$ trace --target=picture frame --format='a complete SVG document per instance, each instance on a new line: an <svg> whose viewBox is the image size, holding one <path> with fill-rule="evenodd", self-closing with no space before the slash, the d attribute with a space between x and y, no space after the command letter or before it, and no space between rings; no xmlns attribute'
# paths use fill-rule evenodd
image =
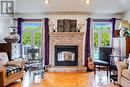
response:
<svg viewBox="0 0 130 87"><path fill-rule="evenodd" d="M0 52L0 65L5 65L8 61L8 56L6 52Z"/></svg>
<svg viewBox="0 0 130 87"><path fill-rule="evenodd" d="M57 32L77 32L77 20L65 19L61 19L57 20Z"/></svg>

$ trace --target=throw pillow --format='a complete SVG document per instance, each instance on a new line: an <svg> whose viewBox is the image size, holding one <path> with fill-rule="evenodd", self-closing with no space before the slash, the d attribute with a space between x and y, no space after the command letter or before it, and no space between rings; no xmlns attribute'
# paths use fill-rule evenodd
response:
<svg viewBox="0 0 130 87"><path fill-rule="evenodd" d="M6 52L0 52L0 64L1 66L6 65L6 64L8 61L8 57Z"/></svg>
<svg viewBox="0 0 130 87"><path fill-rule="evenodd" d="M128 70L130 70L130 53L128 58L128 62L129 66L128 64Z"/></svg>

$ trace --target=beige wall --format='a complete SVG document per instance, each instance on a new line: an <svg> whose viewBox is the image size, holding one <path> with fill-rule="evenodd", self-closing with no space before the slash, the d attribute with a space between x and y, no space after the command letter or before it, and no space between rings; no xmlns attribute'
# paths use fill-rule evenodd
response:
<svg viewBox="0 0 130 87"><path fill-rule="evenodd" d="M0 17L0 43L5 42L4 40L4 36L5 38L8 34L9 36L10 29L9 28L11 25L11 21L12 17Z"/></svg>
<svg viewBox="0 0 130 87"><path fill-rule="evenodd" d="M92 15L88 14L89 15L85 14L80 14L82 15L78 14L66 14L68 15L64 14L66 15L62 14L63 15L55 14L44 15L42 14L18 14L17 16L16 14L14 18L19 18L17 17L22 18L26 18L30 19L29 18L37 19L41 18L39 19L48 18L51 20L49 21L55 24L55 27L57 27L57 20L60 19L75 19L77 20L77 24L81 22L85 24L86 24L86 19L90 17L91 18L99 19L112 18L117 17L115 18L119 18L123 17L120 15L116 15L102 14L90 14ZM9 29L9 28L11 25L12 16L1 16L0 14L0 43L3 42L5 42L3 38L8 35L10 30ZM130 20L130 16L128 15L130 12L128 12L125 17L126 18ZM81 32L84 32L86 28L85 28L86 26L86 25L82 27Z"/></svg>
<svg viewBox="0 0 130 87"><path fill-rule="evenodd" d="M121 15L117 15L103 14L90 14L92 15L88 14L51 14L47 15L39 14L18 14L17 16L16 14L14 18L21 18L30 19L28 18L35 19L39 19L48 18L51 20L49 21L55 24L55 27L57 27L57 20L60 19L73 19L77 20L77 24L81 22L85 24L82 28L81 31L82 32L84 32L86 28L85 29L86 25L86 19L88 18L101 19L105 19L106 17L106 19L110 18L108 19L113 18L120 18L123 16ZM11 23L12 17L6 16L8 17L2 16L0 16L0 43L5 42L3 38L8 35L10 30L9 31L9 27L11 26ZM52 31L51 28L50 31Z"/></svg>

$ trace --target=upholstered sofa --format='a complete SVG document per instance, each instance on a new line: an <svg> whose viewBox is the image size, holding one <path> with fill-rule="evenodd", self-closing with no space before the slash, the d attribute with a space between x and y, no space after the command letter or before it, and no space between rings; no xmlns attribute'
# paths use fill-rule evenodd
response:
<svg viewBox="0 0 130 87"><path fill-rule="evenodd" d="M3 52L2 54L0 51L0 87L4 87L8 85L16 80L21 79L23 78L24 70L23 69L24 61L21 60L9 61L8 60L7 54Z"/></svg>
<svg viewBox="0 0 130 87"><path fill-rule="evenodd" d="M130 70L128 68L128 64L129 66L128 61L121 61L123 62L119 62L117 63L118 75L118 83L123 87L130 87Z"/></svg>

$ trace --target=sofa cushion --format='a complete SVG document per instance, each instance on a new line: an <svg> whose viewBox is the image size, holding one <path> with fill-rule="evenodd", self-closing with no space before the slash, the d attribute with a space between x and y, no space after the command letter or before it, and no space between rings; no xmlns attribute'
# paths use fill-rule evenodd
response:
<svg viewBox="0 0 130 87"><path fill-rule="evenodd" d="M8 77L10 75L16 73L22 70L23 69L17 66L7 66L6 69L6 73Z"/></svg>
<svg viewBox="0 0 130 87"><path fill-rule="evenodd" d="M8 57L6 52L0 52L0 64L1 66L6 65L6 64L8 61Z"/></svg>
<svg viewBox="0 0 130 87"><path fill-rule="evenodd" d="M12 61L7 62L7 64L5 65L10 66L16 66L23 67L25 63L25 61L23 60L16 60Z"/></svg>
<svg viewBox="0 0 130 87"><path fill-rule="evenodd" d="M130 71L130 53L129 56L127 60L128 62L128 68Z"/></svg>
<svg viewBox="0 0 130 87"><path fill-rule="evenodd" d="M125 69L123 70L122 71L122 76L127 79L130 80L130 70L126 69Z"/></svg>

